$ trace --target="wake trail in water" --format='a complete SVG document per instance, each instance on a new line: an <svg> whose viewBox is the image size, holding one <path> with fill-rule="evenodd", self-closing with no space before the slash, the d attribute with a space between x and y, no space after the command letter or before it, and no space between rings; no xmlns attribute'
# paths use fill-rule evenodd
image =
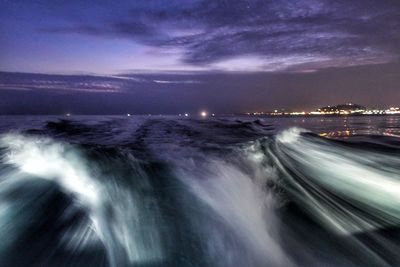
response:
<svg viewBox="0 0 400 267"><path fill-rule="evenodd" d="M6 150L3 160L5 164L15 167L10 171L2 171L1 180L3 190L6 183L8 189L2 191L3 200L8 198L10 192L22 182L44 179L57 185L64 192L72 197L75 204L84 209L89 219L86 225L80 224L75 233L71 228L62 239L68 247L77 250L84 247L95 238L102 242L106 249L109 262L111 266L124 266L130 263L162 261L162 253L159 247L160 240L157 231L153 227L151 220L141 219L152 215L140 213L147 199L138 199L143 196L136 196L135 192L131 192L111 176L106 176L107 180L97 180L92 177L96 172L87 170L90 164L72 147L62 143L58 143L46 138L35 138L18 135L7 135L1 138L2 145ZM2 236L8 237L8 230L9 224L0 229ZM24 201L36 201L35 197ZM23 210L19 215L24 217ZM141 181L141 186L146 182ZM2 218L7 217L6 213Z"/></svg>
<svg viewBox="0 0 400 267"><path fill-rule="evenodd" d="M400 158L396 155L387 154L351 149L347 147L332 143L320 138L302 136L300 129L293 129L284 132L277 138L277 142L274 147L280 162L279 166L286 173L285 177L294 188L300 199L321 221L333 230L341 234L352 234L384 228L392 225L396 226L400 224Z"/></svg>
<svg viewBox="0 0 400 267"><path fill-rule="evenodd" d="M129 133L117 129L106 131L107 124L93 124L97 132L91 131L91 126L68 122L50 124L51 134L3 134L0 139L0 238L5 241L0 245L0 265L9 266L199 266L250 266L395 266L400 264L400 258L396 252L400 247L400 159L395 148L388 149L382 144L374 147L362 146L349 142L329 140L298 128L291 128L276 134L266 134L270 128L261 122L212 122L214 128L204 131L204 122L164 120L141 121ZM105 136L98 137L104 145L96 143L96 134L102 132L118 132L119 140ZM117 121L112 127L126 127L123 121ZM226 132L227 138L220 138Z"/></svg>
<svg viewBox="0 0 400 267"><path fill-rule="evenodd" d="M283 132L277 136L274 142L268 144L261 149L271 165L276 167L276 179L280 181L281 185L300 208L321 225L336 236L342 236L342 245L355 250L353 256L362 251L362 255L372 266L393 266L399 263L396 251L400 248L398 239L387 239L385 231L392 232L393 236L397 236L397 228L400 224L400 170L399 166L400 160L397 153L377 151L350 147L344 143L333 142L316 136L305 130L293 128ZM358 266L362 263L348 263L344 265Z"/></svg>

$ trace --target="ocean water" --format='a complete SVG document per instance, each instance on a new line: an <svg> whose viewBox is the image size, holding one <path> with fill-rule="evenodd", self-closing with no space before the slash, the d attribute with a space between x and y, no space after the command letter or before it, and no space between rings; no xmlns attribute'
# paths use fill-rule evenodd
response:
<svg viewBox="0 0 400 267"><path fill-rule="evenodd" d="M201 119L169 116L73 116L69 117L33 116L1 116L0 122L0 266L135 266L142 267L165 266L187 267L338 266L400 266L400 116L367 117L275 117L271 118L230 116Z"/></svg>

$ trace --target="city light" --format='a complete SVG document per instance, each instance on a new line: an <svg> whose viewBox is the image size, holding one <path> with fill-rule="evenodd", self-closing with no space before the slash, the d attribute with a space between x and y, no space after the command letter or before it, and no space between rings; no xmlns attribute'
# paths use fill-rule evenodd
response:
<svg viewBox="0 0 400 267"><path fill-rule="evenodd" d="M313 111L308 112L304 111L288 111L284 109L276 109L269 112L248 112L245 114L249 115L260 116L258 115L277 116L323 116L330 115L337 116L342 115L346 116L351 115L393 115L400 114L400 107L392 107L385 109L372 108L368 108L363 106L352 103L343 104L332 106L327 106L319 108Z"/></svg>
<svg viewBox="0 0 400 267"><path fill-rule="evenodd" d="M207 117L207 115L208 115L206 111L203 111L200 113L201 117Z"/></svg>
<svg viewBox="0 0 400 267"><path fill-rule="evenodd" d="M388 114L400 114L400 108L398 107L391 107L387 110L385 110L385 113Z"/></svg>

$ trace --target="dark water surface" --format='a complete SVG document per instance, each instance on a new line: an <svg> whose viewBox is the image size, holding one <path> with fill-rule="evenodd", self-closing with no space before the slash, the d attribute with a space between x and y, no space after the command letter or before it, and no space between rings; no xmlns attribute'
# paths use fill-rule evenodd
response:
<svg viewBox="0 0 400 267"><path fill-rule="evenodd" d="M243 117L220 117L204 119L191 119L169 116L134 116L130 117L104 116L43 117L38 116L0 116L0 266L136 266L140 267L167 266L197 267L231 266L235 267L290 266L400 266L400 116L365 117L281 117L265 118Z"/></svg>

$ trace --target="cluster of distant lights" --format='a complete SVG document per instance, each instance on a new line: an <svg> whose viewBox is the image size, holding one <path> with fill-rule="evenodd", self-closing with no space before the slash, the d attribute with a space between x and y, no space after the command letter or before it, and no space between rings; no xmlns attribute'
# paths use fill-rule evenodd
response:
<svg viewBox="0 0 400 267"><path fill-rule="evenodd" d="M245 113L248 115L260 116L261 115L284 116L295 116L318 115L391 115L400 114L400 107L391 107L388 109L364 109L347 110L325 111L314 111L308 112L304 111L284 112L286 111L275 110L272 112L261 112Z"/></svg>

